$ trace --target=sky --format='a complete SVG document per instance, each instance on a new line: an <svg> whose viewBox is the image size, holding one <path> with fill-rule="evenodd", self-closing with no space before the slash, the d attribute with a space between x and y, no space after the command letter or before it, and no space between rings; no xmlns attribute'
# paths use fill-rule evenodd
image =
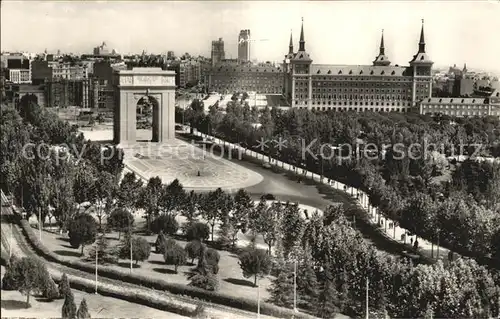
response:
<svg viewBox="0 0 500 319"><path fill-rule="evenodd" d="M324 64L370 64L378 53L381 32L384 28L386 53L393 64L406 65L417 51L422 18L424 22L427 52L438 68L456 64L461 67L466 63L469 69L476 69L500 73L500 0L462 1L278 1L171 1L16 1L6 0L1 2L1 51L55 52L92 53L92 49L105 41L109 48L123 54L147 52L160 54L172 50L178 55L188 52L192 55L210 56L211 41L221 37L225 41L226 58L237 58L237 37L241 29L250 29L252 38L256 41L251 44L251 58L263 61L282 61L287 51L291 31L296 50L298 45L302 17L304 21L306 48L315 63Z"/></svg>

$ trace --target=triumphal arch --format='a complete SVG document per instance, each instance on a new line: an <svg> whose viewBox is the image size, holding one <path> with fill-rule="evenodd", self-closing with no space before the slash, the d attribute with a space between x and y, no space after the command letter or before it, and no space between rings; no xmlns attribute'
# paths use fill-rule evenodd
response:
<svg viewBox="0 0 500 319"><path fill-rule="evenodd" d="M115 70L113 79L115 99L113 140L117 144L130 144L136 142L136 114L138 101L146 97L151 103L153 107L152 131L152 142L164 142L175 138L175 71L166 71L159 68L134 68L130 70Z"/></svg>

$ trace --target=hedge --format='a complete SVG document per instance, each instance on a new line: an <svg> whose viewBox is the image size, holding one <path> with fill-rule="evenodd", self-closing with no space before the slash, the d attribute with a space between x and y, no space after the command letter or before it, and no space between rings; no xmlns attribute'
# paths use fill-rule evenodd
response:
<svg viewBox="0 0 500 319"><path fill-rule="evenodd" d="M255 312L257 308L257 301L245 298L236 298L227 294L203 290L198 288L185 285L155 280L149 277L136 274L132 274L105 266L98 266L99 274L103 277L122 281L162 291L167 291L174 294L193 298L197 298L203 301L218 304L251 312ZM43 256L50 261L56 262L68 267L84 271L91 274L95 274L95 266L77 260L75 261L66 260L49 250L41 243L26 220L19 220L22 230L28 241L37 253ZM260 311L262 314L281 318L316 318L303 313L297 313L290 309L283 308L264 302L260 302ZM124 298L138 298L130 300L136 300L140 303L142 296L136 295ZM121 296L122 291L118 292L114 292L117 297Z"/></svg>

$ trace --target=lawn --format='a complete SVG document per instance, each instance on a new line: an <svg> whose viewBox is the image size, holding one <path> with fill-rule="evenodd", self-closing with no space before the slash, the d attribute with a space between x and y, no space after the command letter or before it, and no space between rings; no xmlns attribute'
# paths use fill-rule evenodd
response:
<svg viewBox="0 0 500 319"><path fill-rule="evenodd" d="M257 299L258 289L253 286L253 278L244 278L240 267L238 263L238 256L231 252L223 250L219 250L220 257L219 270L220 292L229 294L236 297L253 298ZM186 275L194 266L189 259L188 264L178 267L178 274L174 273L174 265L165 265L163 255L156 253L153 247L157 237L157 235L146 236L140 235L144 238L152 245L151 255L147 261L141 262L138 266L134 265L133 272L142 275L159 280L187 285L189 282ZM70 246L67 234L60 234L56 232L42 231L42 241L44 245L52 251L64 258L70 260L85 260L93 246L86 246L84 249L84 257L80 255L81 249L75 249ZM267 289L270 285L270 280L271 276L268 276L260 280L260 290L261 300L266 300L269 296ZM120 259L117 264L107 265L125 272L130 272L130 259ZM117 247L120 243L117 232L111 232L106 234L110 250ZM136 229L141 230L144 228L145 222L143 218L136 214ZM248 237L240 233L239 236L240 245L246 245L248 242ZM267 248L261 237L256 240L259 248ZM176 239L179 244L184 247L188 242L181 239ZM184 221L184 217L178 215L177 219L181 225Z"/></svg>
<svg viewBox="0 0 500 319"><path fill-rule="evenodd" d="M171 318L175 319L188 318L176 314L167 312L117 299L89 293L82 292L77 290L72 290L75 297L75 302L78 307L82 299L85 298L92 318L130 318L137 317L139 313L141 318ZM30 298L31 308L25 308L26 297L17 291L11 291L1 290L1 310L2 318L24 317L25 318L56 318L61 316L61 311L64 300L55 300L50 302L37 298ZM5 270L2 265L1 270L2 278Z"/></svg>

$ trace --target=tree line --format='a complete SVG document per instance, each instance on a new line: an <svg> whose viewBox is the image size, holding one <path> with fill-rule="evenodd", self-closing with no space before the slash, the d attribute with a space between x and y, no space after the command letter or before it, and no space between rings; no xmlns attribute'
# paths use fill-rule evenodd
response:
<svg viewBox="0 0 500 319"><path fill-rule="evenodd" d="M203 114L203 102L194 99L190 108L185 110L184 118L196 129L291 164L362 190L367 193L371 204L379 209L382 214L409 229L416 235L435 242L437 237L451 249L458 250L473 256L490 256L500 258L497 241L500 236L500 221L498 201L499 187L499 165L486 162L478 164L472 159L460 164L446 158L460 152L464 155L473 155L480 144L480 151L475 155L500 157L500 121L493 117L452 118L444 115L431 116L412 114L388 113L317 112L313 110L265 108L259 111L237 101L227 106L225 112L213 106L207 114ZM352 150L363 149L369 142L376 146L369 158L348 153L348 148L337 150L336 156L321 156L323 144L338 145L350 145ZM405 146L402 151L386 146L399 144ZM263 150L258 143L261 139L269 142ZM304 147L316 140L314 144L305 152ZM280 146L271 141L287 141ZM176 117L181 117L183 110L178 109ZM426 205L418 205L419 201L429 201ZM462 227L454 227L458 221ZM451 174L453 178L445 178Z"/></svg>

